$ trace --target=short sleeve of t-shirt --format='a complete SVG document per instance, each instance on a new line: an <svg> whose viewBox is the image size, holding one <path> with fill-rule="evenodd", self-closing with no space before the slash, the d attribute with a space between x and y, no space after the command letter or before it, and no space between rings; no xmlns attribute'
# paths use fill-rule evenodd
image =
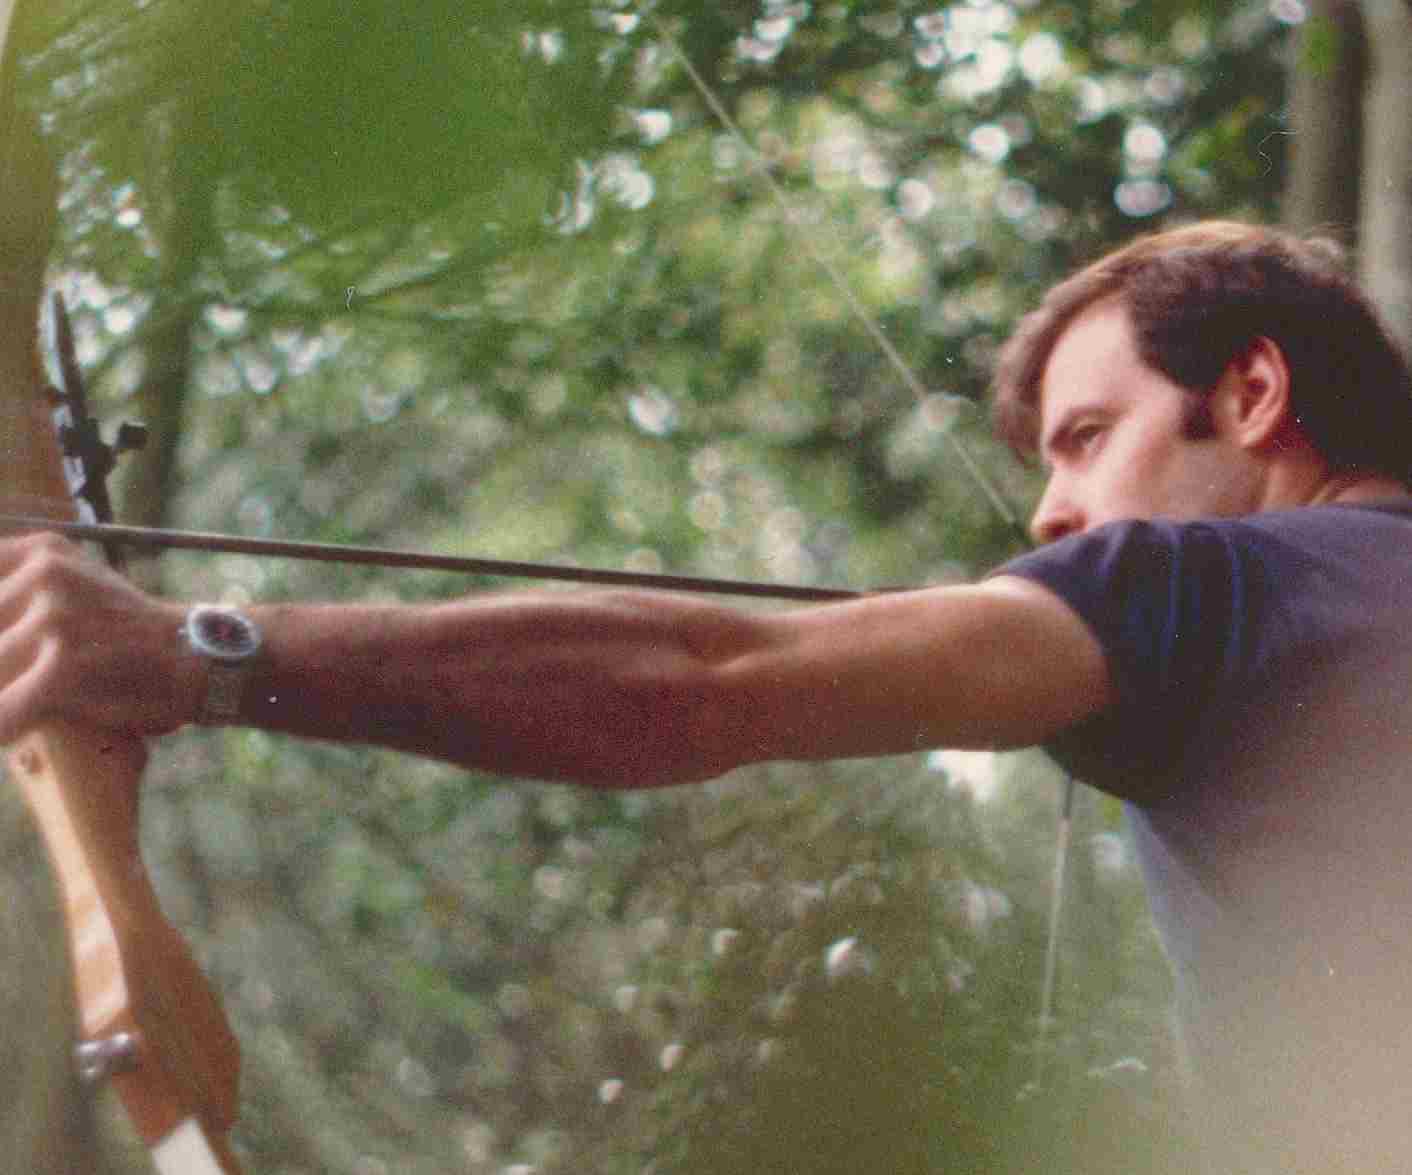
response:
<svg viewBox="0 0 1412 1175"><path fill-rule="evenodd" d="M1220 685L1248 671L1261 654L1256 630L1265 593L1260 557L1227 524L1135 521L1112 524L1053 544L1004 564L994 574L1022 576L1040 584L1063 599L1091 629L1105 652L1118 698L1110 711L1063 734L1047 747L1061 763L1092 784L1138 802L1158 798L1144 793L1158 764L1170 764Z"/></svg>

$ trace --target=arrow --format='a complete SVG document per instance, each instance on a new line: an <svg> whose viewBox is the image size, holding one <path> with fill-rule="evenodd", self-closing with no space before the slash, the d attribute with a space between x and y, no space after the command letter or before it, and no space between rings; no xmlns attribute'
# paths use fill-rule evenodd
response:
<svg viewBox="0 0 1412 1175"><path fill-rule="evenodd" d="M364 546L247 537L216 532L189 531L118 524L59 521L27 515L0 515L0 530L14 533L46 531L79 540L151 550L181 549L352 565L375 566L515 578L527 578L672 591L800 601L825 602L856 598L869 593L851 589L709 577L627 571L441 554ZM895 591L899 588L880 588L874 591Z"/></svg>

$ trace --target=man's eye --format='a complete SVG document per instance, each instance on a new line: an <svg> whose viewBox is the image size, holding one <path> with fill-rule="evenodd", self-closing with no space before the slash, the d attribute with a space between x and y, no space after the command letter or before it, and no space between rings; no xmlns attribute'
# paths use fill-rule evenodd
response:
<svg viewBox="0 0 1412 1175"><path fill-rule="evenodd" d="M1076 448L1087 448L1102 434L1102 426L1095 424L1086 424L1078 427L1071 433L1071 441Z"/></svg>

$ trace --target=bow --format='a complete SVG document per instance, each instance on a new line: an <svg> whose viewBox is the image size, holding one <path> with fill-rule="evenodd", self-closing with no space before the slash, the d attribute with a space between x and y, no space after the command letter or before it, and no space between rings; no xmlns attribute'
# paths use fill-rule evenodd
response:
<svg viewBox="0 0 1412 1175"><path fill-rule="evenodd" d="M138 795L147 753L140 740L71 724L53 724L26 734L8 750L8 772L24 794L45 842L65 905L78 1006L81 1063L89 1077L109 1076L161 1175L237 1175L239 1169L226 1137L236 1115L239 1050L219 1002L181 935L164 917L141 858L138 843ZM101 485L113 452L98 437L83 398L62 305L54 306L64 388L48 391L38 360L38 324L44 269L57 201L54 171L7 93L0 96L0 179L5 185L0 235L0 452L0 496L54 521L76 516L69 492L81 492L90 521L102 522L107 500ZM15 5L11 0L0 7L0 57Z"/></svg>

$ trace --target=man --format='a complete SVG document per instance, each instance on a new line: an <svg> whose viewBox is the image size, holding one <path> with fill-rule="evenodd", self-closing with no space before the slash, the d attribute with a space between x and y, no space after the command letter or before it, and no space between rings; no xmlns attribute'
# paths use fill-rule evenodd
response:
<svg viewBox="0 0 1412 1175"><path fill-rule="evenodd" d="M189 617L185 606L141 595L54 539L36 535L0 545L0 738L57 716L156 734L195 720L237 722L317 738L374 742L487 770L608 787L644 787L704 779L752 761L888 754L932 746L1005 747L1044 744L1093 783L1128 800L1156 914L1172 956L1204 1105L1225 1171L1374 1171L1412 1164L1412 1028L1403 1012L1412 949L1400 927L1412 905L1408 811L1412 574L1412 402L1405 365L1364 302L1323 249L1255 227L1210 223L1137 242L1057 287L1004 350L997 378L998 421L1011 443L1038 451L1051 474L1032 526L1045 547L974 586L936 588L760 616L690 600L638 594L514 595L428 606L282 605Z"/></svg>

